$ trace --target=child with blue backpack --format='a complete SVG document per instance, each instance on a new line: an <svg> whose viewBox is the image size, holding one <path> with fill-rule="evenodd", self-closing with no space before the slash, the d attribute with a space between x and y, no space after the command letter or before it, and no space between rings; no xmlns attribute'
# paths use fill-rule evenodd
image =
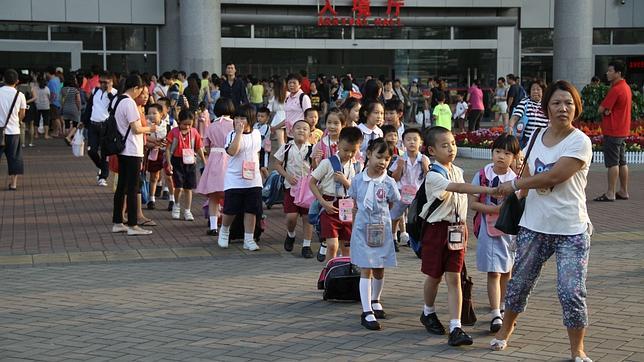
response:
<svg viewBox="0 0 644 362"><path fill-rule="evenodd" d="M490 332L495 333L499 331L503 322L502 301L504 300L507 284L511 276L511 272L514 262L514 252L512 248L512 236L503 233L494 227L503 201L492 196L482 194L469 196L470 209L476 212L473 223L474 232L477 238L477 267L479 271L487 273L487 287L491 313ZM511 168L520 152L519 143L516 137L503 133L492 143L492 162L477 172L472 181L472 185L496 187L502 183L514 180L517 176Z"/></svg>
<svg viewBox="0 0 644 362"><path fill-rule="evenodd" d="M353 209L347 191L351 186L351 181L360 170L360 164L355 161L355 157L359 152L361 142L363 137L361 131L356 127L347 127L340 131L336 154L322 160L312 173L309 187L323 209L320 215L321 237L326 239L327 258L331 259L337 256L339 246L342 247L342 256L349 256L349 251L345 245L351 240L352 216Z"/></svg>
<svg viewBox="0 0 644 362"><path fill-rule="evenodd" d="M429 153L435 160L425 178L424 187L426 199L419 216L424 224L422 230L421 270L426 276L424 288L424 304L420 320L430 334L444 335L446 331L436 314L435 301L440 283L444 274L447 284L449 313L450 317L448 345L452 346L471 345L473 342L472 337L464 332L461 325L461 313L462 295L460 274L464 266L465 251L467 246L467 229L465 223L467 219L467 194L492 194L497 191L491 187L475 186L464 182L462 169L452 164L456 157L457 149L453 134L445 127L435 126L426 132L425 141Z"/></svg>
<svg viewBox="0 0 644 362"><path fill-rule="evenodd" d="M295 195L291 194L298 188L304 187L308 187L308 185L301 184L311 172L311 165L312 145L308 142L310 135L310 125L304 120L299 120L294 123L292 129L293 140L281 146L275 155L277 162L275 167L278 172L284 179L284 183L283 210L286 216L287 235L284 242L284 249L290 253L293 249L295 241L297 221L298 215L302 219L304 235L301 255L305 258L312 258L313 254L310 246L311 242L313 229L308 220L308 207L299 206L295 204Z"/></svg>
<svg viewBox="0 0 644 362"><path fill-rule="evenodd" d="M387 175L387 168L393 153L393 147L381 137L369 142L366 155L368 159L366 169L354 179L350 188L348 194L355 201L354 212L355 218L351 238L351 262L361 268L361 276L359 284L362 307L361 324L368 330L378 330L382 328L378 320L387 318L380 299L384 283L384 269L397 266L396 255L392 236L391 223L389 212L389 204L400 201L400 196L395 180Z"/></svg>

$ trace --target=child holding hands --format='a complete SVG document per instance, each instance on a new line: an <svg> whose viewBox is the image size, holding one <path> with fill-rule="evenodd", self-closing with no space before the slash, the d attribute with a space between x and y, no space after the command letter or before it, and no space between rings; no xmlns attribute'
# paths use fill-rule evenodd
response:
<svg viewBox="0 0 644 362"><path fill-rule="evenodd" d="M380 330L381 326L377 319L385 319L386 315L380 302L380 298L384 283L384 269L397 266L396 256L389 214L389 204L401 200L395 181L387 173L387 167L393 154L393 149L384 139L380 138L370 142L367 151L368 163L366 169L353 180L348 194L355 202L354 212L355 218L351 238L351 262L361 268L360 289L360 295L362 306L361 325L370 330Z"/></svg>

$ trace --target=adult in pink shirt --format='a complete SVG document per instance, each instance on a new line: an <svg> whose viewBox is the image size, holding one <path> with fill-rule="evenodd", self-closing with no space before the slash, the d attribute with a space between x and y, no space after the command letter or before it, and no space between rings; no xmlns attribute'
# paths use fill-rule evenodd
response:
<svg viewBox="0 0 644 362"><path fill-rule="evenodd" d="M285 115L285 120L274 127L274 128L278 129L285 125L286 127L286 132L288 140L292 139L292 129L295 122L305 119L304 115L304 111L311 108L311 101L308 95L303 92L301 88L301 76L298 74L289 74L287 77L287 85L288 93L286 98L284 107Z"/></svg>
<svg viewBox="0 0 644 362"><path fill-rule="evenodd" d="M468 102L468 131L478 130L480 127L480 122L483 115L484 110L483 97L483 93L480 87L480 80L475 79L469 89L466 101Z"/></svg>

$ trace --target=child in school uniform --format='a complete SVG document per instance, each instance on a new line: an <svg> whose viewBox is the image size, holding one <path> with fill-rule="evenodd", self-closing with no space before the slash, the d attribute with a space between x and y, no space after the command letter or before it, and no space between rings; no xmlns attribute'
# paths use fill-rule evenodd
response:
<svg viewBox="0 0 644 362"><path fill-rule="evenodd" d="M370 330L380 330L381 326L378 320L386 318L380 299L384 283L384 269L398 266L396 258L389 214L389 204L401 200L395 181L387 173L387 166L393 154L393 149L383 138L372 140L366 151L368 160L365 170L353 179L348 195L355 201L355 216L351 238L351 262L361 268L360 289L360 295L362 306L361 325Z"/></svg>
<svg viewBox="0 0 644 362"><path fill-rule="evenodd" d="M322 160L312 173L310 188L323 209L320 215L321 232L320 237L326 239L326 258L330 260L336 257L340 247L344 256L349 256L349 251L345 244L350 241L352 222L345 208L340 216L340 202L348 197L347 191L351 185L351 181L356 175L359 168L354 158L359 151L362 135L361 131L356 127L346 127L340 131L336 154Z"/></svg>
<svg viewBox="0 0 644 362"><path fill-rule="evenodd" d="M425 178L424 186L426 191L427 200L419 216L425 221L422 238L421 271L427 275L424 287L424 305L420 320L430 334L445 335L445 329L437 316L434 304L440 283L444 274L447 284L449 297L448 302L450 320L448 344L452 346L471 345L474 340L462 330L460 315L462 299L460 273L463 267L467 240L467 229L465 225L467 218L467 194L492 194L497 191L489 187L475 186L464 182L462 169L452 164L457 152L456 142L452 133L444 127L434 126L427 131L425 140L429 153L435 160Z"/></svg>
<svg viewBox="0 0 644 362"><path fill-rule="evenodd" d="M477 267L479 271L487 273L487 287L491 313L490 332L495 333L499 331L503 322L503 305L507 284L510 278L514 260L514 250L512 250L512 236L503 233L494 227L503 200L489 195L471 195L469 201L471 210L476 212L474 219L474 231L477 237ZM481 186L490 186L495 187L505 182L510 182L516 178L516 174L511 168L520 151L519 143L516 137L503 133L492 143L492 162L476 173L472 181L472 185Z"/></svg>
<svg viewBox="0 0 644 362"><path fill-rule="evenodd" d="M317 144L323 136L324 132L317 127L319 119L319 114L317 108L309 108L304 111L304 115L305 119L309 124L311 128L310 136L309 139L309 143L313 145Z"/></svg>
<svg viewBox="0 0 644 362"><path fill-rule="evenodd" d="M225 152L230 156L224 179L224 203L222 225L219 235L218 244L221 248L228 248L230 232L230 226L237 215L244 213L244 249L251 251L260 250L254 239L254 229L257 217L261 217L263 211L261 195L262 187L262 181L259 169L259 152L261 148L261 136L258 130L253 128L256 118L255 108L248 103L237 107L234 119L234 129L226 138Z"/></svg>
<svg viewBox="0 0 644 362"><path fill-rule="evenodd" d="M369 141L383 137L383 131L377 126L384 121L384 108L382 104L378 102L373 102L368 104L359 111L365 115L365 123L358 124L358 128L363 132L363 141L361 147L362 160L364 159Z"/></svg>
<svg viewBox="0 0 644 362"><path fill-rule="evenodd" d="M167 136L167 140L168 148L166 152L167 169L172 175L175 188L174 194L176 202L172 211L172 219L181 219L181 197L185 194L184 207L184 219L187 221L194 221L194 217L191 212L192 195L192 191L197 185L197 180L196 155L198 155L205 164L206 160L203 150L201 136L196 129L192 127L195 120L195 115L190 111L186 109L179 112L179 126L171 130Z"/></svg>
<svg viewBox="0 0 644 362"><path fill-rule="evenodd" d="M312 146L308 141L310 134L310 124L304 120L299 120L294 123L292 129L293 140L284 145L274 154L277 161L275 168L284 178L284 196L283 209L286 216L287 235L284 242L284 248L287 252L291 252L294 246L296 233L297 219L299 215L302 220L304 237L301 251L301 255L305 258L313 258L313 253L311 247L310 248L313 231L312 227L308 220L309 209L296 205L294 195L291 194L298 183L303 182L303 178L311 172L311 164ZM308 185L297 185L300 187L308 187Z"/></svg>
<svg viewBox="0 0 644 362"><path fill-rule="evenodd" d="M166 147L162 147L160 151L163 151L163 165L164 171L160 172L161 180L163 184L161 199L170 201L168 203L167 211L172 211L175 202L174 195L174 186L172 180L172 176L167 173L167 168L165 164L165 157ZM166 124L166 135L172 129L177 127L177 123L170 114L171 106L171 100L166 97L160 97L157 102L163 107L162 118L162 124Z"/></svg>
<svg viewBox="0 0 644 362"><path fill-rule="evenodd" d="M413 200L418 190L423 184L426 173L429 171L430 161L428 157L420 152L422 144L422 134L420 130L416 128L408 128L403 134L403 139L407 152L397 159L390 168L392 178L397 182L398 189L401 194L401 200L393 204L390 213L392 221L392 229L394 241L398 243L398 237L397 232L400 226L400 242L404 244L408 242L409 236L405 230L405 222L401 222L409 206Z"/></svg>
<svg viewBox="0 0 644 362"><path fill-rule="evenodd" d="M148 135L148 145L152 146L149 149L146 155L147 159L146 166L150 176L150 196L147 205L147 209L151 210L155 209L156 201L155 190L160 177L161 170L163 170L163 163L167 132L167 121L163 115L163 106L157 103L149 105L147 112L148 121L157 125L156 131Z"/></svg>
<svg viewBox="0 0 644 362"><path fill-rule="evenodd" d="M260 150L259 159L260 165L260 171L262 176L262 180L265 181L267 178L269 173L268 170L271 148L272 144L271 143L270 134L271 136L270 128L270 124L268 123L270 116L270 110L266 107L260 107L257 113L257 122L254 126L260 133L262 142L262 146Z"/></svg>
<svg viewBox="0 0 644 362"><path fill-rule="evenodd" d="M395 127L391 125L384 125L380 128L383 134L383 137L387 143L391 145L394 153L391 162L394 163L403 153L398 147L398 135L397 131ZM389 171L389 166L388 169Z"/></svg>
<svg viewBox="0 0 644 362"><path fill-rule="evenodd" d="M459 94L457 96L457 101L455 111L453 114L454 125L457 132L461 132L465 131L465 121L468 107L467 102L464 102L463 95Z"/></svg>
<svg viewBox="0 0 644 362"><path fill-rule="evenodd" d="M343 112L337 108L333 108L327 113L326 122L326 133L314 147L313 150L313 168L317 167L323 159L328 158L336 154L338 145L339 137L341 130L346 126L346 119Z"/></svg>
<svg viewBox="0 0 644 362"><path fill-rule="evenodd" d="M232 117L235 111L233 101L227 98L219 98L215 104L214 108L214 112L217 117L207 129L204 138L204 145L208 153L208 160L196 190L197 193L208 196L208 207L209 227L207 231L207 235L214 236L218 234L218 224L220 213L220 205L223 201L224 197L224 178L227 169L229 157L225 149L226 138L234 129Z"/></svg>
<svg viewBox="0 0 644 362"><path fill-rule="evenodd" d="M195 116L197 120L197 129L200 135L205 136L206 130L209 125L211 124L210 115L208 111L206 102L202 101L198 104L198 108L196 111Z"/></svg>
<svg viewBox="0 0 644 362"><path fill-rule="evenodd" d="M391 99L386 101L384 106L385 112L384 124L393 126L396 128L398 135L398 143L397 145L400 151L405 151L403 139L403 134L405 130L405 126L402 121L404 116L404 104L401 100L397 99Z"/></svg>

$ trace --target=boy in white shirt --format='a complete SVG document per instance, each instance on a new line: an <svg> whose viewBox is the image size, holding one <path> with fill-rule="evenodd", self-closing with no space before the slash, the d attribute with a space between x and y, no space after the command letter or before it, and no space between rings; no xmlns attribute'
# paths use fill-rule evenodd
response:
<svg viewBox="0 0 644 362"><path fill-rule="evenodd" d="M308 142L310 135L310 125L305 120L301 120L294 123L292 130L293 140L281 146L274 156L278 161L274 167L284 178L284 201L283 206L286 217L287 235L284 244L284 249L289 252L292 252L295 241L295 229L297 225L298 214L302 218L304 237L301 253L304 258L313 258L313 253L311 247L310 248L313 230L312 226L308 220L308 209L294 204L294 196L290 194L292 190L298 183L305 182L306 176L309 175L311 168L312 145ZM308 187L308 185L302 184L297 187Z"/></svg>

